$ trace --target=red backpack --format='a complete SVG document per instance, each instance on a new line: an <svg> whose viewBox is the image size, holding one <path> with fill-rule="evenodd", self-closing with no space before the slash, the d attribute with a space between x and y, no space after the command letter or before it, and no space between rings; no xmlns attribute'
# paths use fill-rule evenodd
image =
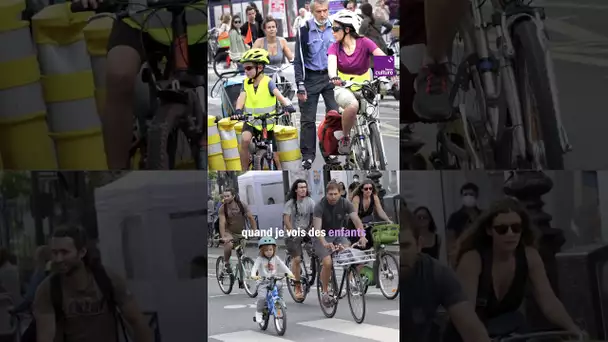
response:
<svg viewBox="0 0 608 342"><path fill-rule="evenodd" d="M335 136L334 133L338 131L342 131L341 116L338 112L334 110L330 110L326 115L324 119L320 124L317 131L318 135L320 149L323 156L326 157L338 154L338 140Z"/></svg>

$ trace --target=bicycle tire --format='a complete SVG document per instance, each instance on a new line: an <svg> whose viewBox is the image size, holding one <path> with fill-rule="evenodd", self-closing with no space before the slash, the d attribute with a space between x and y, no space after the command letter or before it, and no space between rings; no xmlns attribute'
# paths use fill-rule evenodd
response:
<svg viewBox="0 0 608 342"><path fill-rule="evenodd" d="M279 319L275 316L274 318L275 324L275 330L277 331L277 335L279 336L283 336L285 334L287 326L287 313L285 305L281 302L280 301L275 303L275 315L278 309L279 311L280 309L282 324L282 329L279 328L277 324L277 319Z"/></svg>
<svg viewBox="0 0 608 342"><path fill-rule="evenodd" d="M225 63L225 61L228 56L228 52L221 52L214 57L213 62L213 68L214 72L219 79L221 77L221 73L218 69L218 65L224 63Z"/></svg>
<svg viewBox="0 0 608 342"><path fill-rule="evenodd" d="M152 122L148 128L147 143L147 148L146 169L151 170L168 170L173 168L175 163L175 154L177 151L177 143L171 140L177 139L179 119L187 110L186 105L175 103L169 103L161 106L155 112Z"/></svg>
<svg viewBox="0 0 608 342"><path fill-rule="evenodd" d="M225 294L230 294L233 288L234 282L234 277L232 274L228 275L230 282L228 288L226 289L223 288L220 277L220 274L224 267L224 258L221 256L217 258L216 265L216 279L220 288L221 291ZM222 275L222 280L225 276L227 275Z"/></svg>
<svg viewBox="0 0 608 342"><path fill-rule="evenodd" d="M521 84L524 80L519 77L520 71L528 76L528 80L538 108L538 124L545 151L546 170L564 170L564 158L557 119L557 109L554 105L549 79L549 69L545 62L545 53L536 33L537 29L534 23L530 20L522 20L514 24L511 34L516 53L516 80L522 100L526 95L526 86ZM528 115L523 107L523 115Z"/></svg>
<svg viewBox="0 0 608 342"><path fill-rule="evenodd" d="M362 294L362 280L360 275L357 271L355 265L349 267L345 275L346 279L347 296L351 313L356 323L360 324L364 321L366 313L366 306L365 295ZM362 313L359 318L355 313L353 307L353 289L360 293L360 295L362 302ZM358 288L359 289L354 289L351 287L350 275L354 278Z"/></svg>
<svg viewBox="0 0 608 342"><path fill-rule="evenodd" d="M378 279L376 279L376 283L380 284L380 289L385 298L392 300L398 296L399 292L399 287L398 283L393 293L388 293L383 286L380 278L380 274L382 266L382 262L385 257L392 260L397 267L396 272L397 274L393 276L393 279L397 279L399 282L399 264L396 258L391 254L386 252L382 252L379 257L380 261L378 264Z"/></svg>
<svg viewBox="0 0 608 342"><path fill-rule="evenodd" d="M254 298L257 297L258 293L257 286L254 292L251 291L247 285L246 281L245 283L245 278L247 275L245 272L245 264L250 263L252 268L254 264L254 262L251 258L247 257L243 257L241 263L240 267L241 269L241 275L245 291L250 298Z"/></svg>
<svg viewBox="0 0 608 342"><path fill-rule="evenodd" d="M317 270L319 267L318 260L314 256L310 258L311 266L310 279L308 279L308 284L307 288L310 289L315 283L316 277L318 272Z"/></svg>
<svg viewBox="0 0 608 342"><path fill-rule="evenodd" d="M384 153L382 149L381 138L380 133L377 122L373 122L369 124L370 134L369 139L370 137L370 143L372 147L372 154L374 157L374 163L376 163L376 158L379 165L376 165L377 169L378 170L382 171L386 170L387 165Z"/></svg>
<svg viewBox="0 0 608 342"><path fill-rule="evenodd" d="M321 310L327 318L332 318L336 315L338 301L334 301L333 296L337 290L337 286L335 278L335 271L332 266L328 287L328 294L330 294L330 300L333 305L329 308L325 307L322 302L322 285L320 273L322 268L319 269L319 273L317 279L317 286L318 302L321 308Z"/></svg>
<svg viewBox="0 0 608 342"><path fill-rule="evenodd" d="M266 313L263 313L263 321L261 322L257 322L260 329L264 331L267 330L270 316L267 309L266 308Z"/></svg>
<svg viewBox="0 0 608 342"><path fill-rule="evenodd" d="M287 284L288 292L295 303L303 303L306 297L306 292L304 288L304 283L301 283L303 292L303 298L301 299L297 299L295 295L295 283L289 280L288 279ZM306 271L303 267L303 263L300 264L301 269L300 274L300 279L302 282L302 279L307 279L306 275ZM289 267L291 267L291 263L292 259L291 256L287 256L285 260L285 264ZM302 277L302 272L304 272L304 277Z"/></svg>

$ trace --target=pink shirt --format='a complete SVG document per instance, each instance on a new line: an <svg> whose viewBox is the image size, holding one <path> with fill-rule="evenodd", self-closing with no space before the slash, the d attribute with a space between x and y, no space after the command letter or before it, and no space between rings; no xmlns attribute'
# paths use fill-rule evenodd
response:
<svg viewBox="0 0 608 342"><path fill-rule="evenodd" d="M370 57L375 49L377 48L376 44L368 38L363 37L356 40L356 46L354 51L351 55L347 55L343 48L341 47L339 42L333 43L328 49L328 55L333 55L337 56L337 64L338 70L342 73L353 75L361 75L368 71L370 67Z"/></svg>

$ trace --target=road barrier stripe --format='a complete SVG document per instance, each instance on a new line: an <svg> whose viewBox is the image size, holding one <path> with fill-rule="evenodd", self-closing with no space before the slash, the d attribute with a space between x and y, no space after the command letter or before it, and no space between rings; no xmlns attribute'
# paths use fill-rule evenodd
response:
<svg viewBox="0 0 608 342"><path fill-rule="evenodd" d="M372 325L364 323L358 324L355 322L338 319L332 318L334 319L326 319L314 321L298 322L297 324L333 332L369 339L373 341L388 342L399 342L399 330L385 327Z"/></svg>

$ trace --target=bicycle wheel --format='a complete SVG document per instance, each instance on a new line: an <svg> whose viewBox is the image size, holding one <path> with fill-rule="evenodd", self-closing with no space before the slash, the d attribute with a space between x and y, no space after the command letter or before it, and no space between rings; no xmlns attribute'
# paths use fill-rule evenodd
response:
<svg viewBox="0 0 608 342"><path fill-rule="evenodd" d="M254 298L258 295L257 287L253 286L250 286L246 281L247 278L249 278L252 267L253 269L254 262L251 258L247 257L243 257L241 263L242 261L241 268L241 272L242 280L244 284L245 291L249 297Z"/></svg>
<svg viewBox="0 0 608 342"><path fill-rule="evenodd" d="M526 129L532 132L532 137L539 140L532 142L535 160L542 164L543 168L551 170L560 170L564 168L563 152L558 121L558 109L553 99L551 84L553 72L546 62L546 43L539 40L536 25L530 20L522 20L515 24L511 33L514 46L516 53L515 68L520 97L522 101L522 115L529 118L523 121L532 125Z"/></svg>
<svg viewBox="0 0 608 342"><path fill-rule="evenodd" d="M370 133L369 137L372 149L372 153L373 161L378 171L379 170L386 170L386 165L387 165L384 152L382 147L380 131L377 123L373 122L369 124Z"/></svg>
<svg viewBox="0 0 608 342"><path fill-rule="evenodd" d="M362 279L355 266L349 267L347 272L345 276L347 277L346 279L348 300L351 313L356 323L362 323L365 317L366 310L365 295L362 293L363 287ZM355 313L355 310L353 306L356 298L361 298L361 313L359 314Z"/></svg>
<svg viewBox="0 0 608 342"><path fill-rule="evenodd" d="M319 268L319 273L317 279L317 287L318 301L322 311L327 318L333 318L337 310L337 297L334 293L338 290L337 286L337 282L335 278L335 271L333 267L332 267L328 284L328 294L330 298L330 307L325 307L322 302L322 285L320 273L321 268Z"/></svg>
<svg viewBox="0 0 608 342"><path fill-rule="evenodd" d="M280 301L279 301L275 303L275 316L274 318L275 328L279 336L283 336L285 334L287 326L287 316L285 304Z"/></svg>
<svg viewBox="0 0 608 342"><path fill-rule="evenodd" d="M175 155L177 151L177 142L178 134L179 118L183 117L188 109L184 104L171 103L159 107L155 113L151 124L148 129L146 169L155 170L168 170L173 168L175 164Z"/></svg>
<svg viewBox="0 0 608 342"><path fill-rule="evenodd" d="M265 309L263 313L263 318L262 322L257 322L260 329L264 331L267 329L269 321L269 316L268 309Z"/></svg>
<svg viewBox="0 0 608 342"><path fill-rule="evenodd" d="M398 296L399 292L399 265L394 255L384 252L380 255L377 283L379 281L380 289L385 298L390 300L394 299ZM389 287L385 286L383 282L384 278L392 281L396 280L396 284L393 284ZM394 268L391 268L390 263L394 264Z"/></svg>
<svg viewBox="0 0 608 342"><path fill-rule="evenodd" d="M220 76L222 72L223 71L227 71L222 68L221 65L226 63L226 59L228 56L228 52L222 52L218 54L217 54L213 60L213 68L214 72L217 76L218 77L222 77Z"/></svg>
<svg viewBox="0 0 608 342"><path fill-rule="evenodd" d="M224 272L224 259L221 255L216 262L216 278L221 291L225 294L230 294L232 290L234 283L234 277L232 274L228 274ZM228 280L228 284L226 287L223 281Z"/></svg>
<svg viewBox="0 0 608 342"><path fill-rule="evenodd" d="M316 257L312 257L310 260L311 266L310 264L311 269L307 279L308 281L307 288L308 290L314 286L315 282L315 281L319 267Z"/></svg>
<svg viewBox="0 0 608 342"><path fill-rule="evenodd" d="M303 295L302 299L297 299L295 292L295 288L297 284L294 281L290 280L287 281L287 285L288 291L290 295L294 302L299 303L303 303L305 299L307 293L306 288L307 286L306 281L307 277L303 262L301 260L300 265L300 275L302 294ZM291 256L287 256L285 260L285 264L289 267L291 266L291 262L292 260Z"/></svg>

